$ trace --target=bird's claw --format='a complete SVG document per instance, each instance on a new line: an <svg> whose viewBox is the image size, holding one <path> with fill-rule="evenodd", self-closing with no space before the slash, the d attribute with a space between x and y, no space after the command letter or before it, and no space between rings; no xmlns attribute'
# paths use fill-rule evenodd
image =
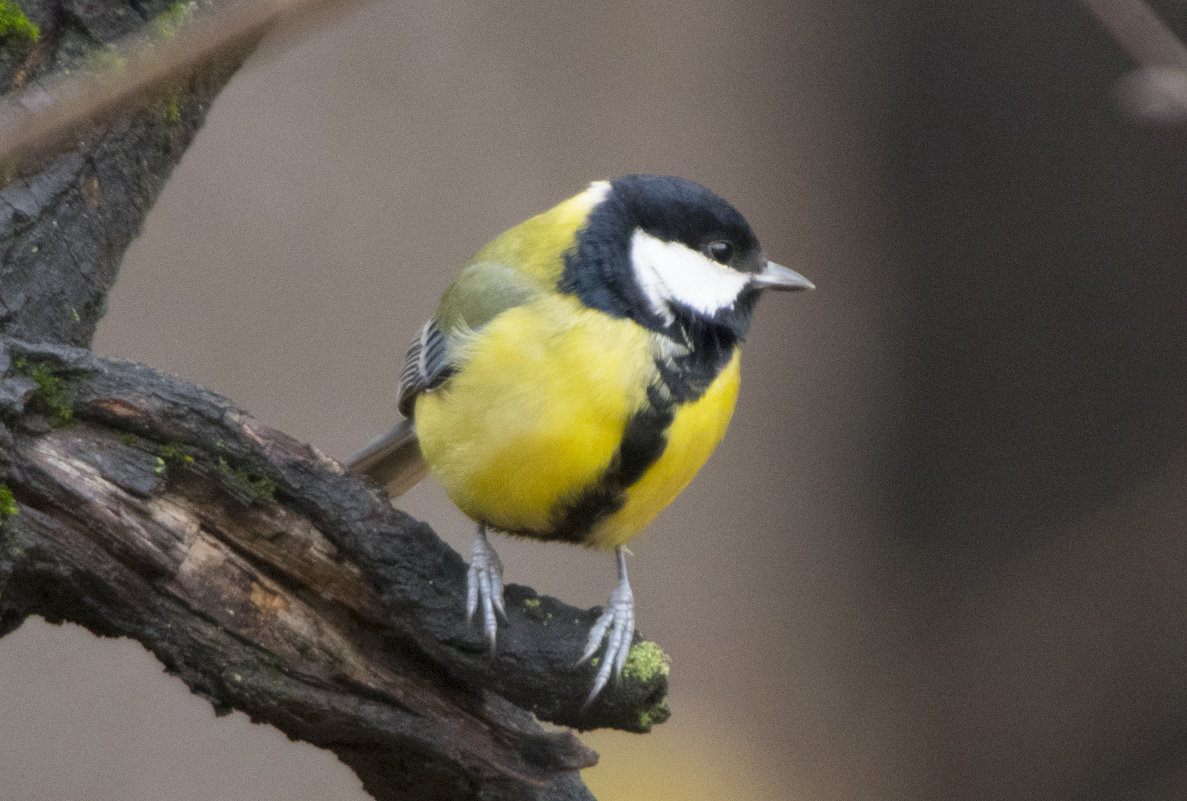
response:
<svg viewBox="0 0 1187 801"><path fill-rule="evenodd" d="M503 596L502 571L502 562L484 534L481 530L472 550L472 557L467 577L467 622L471 622L481 602L484 633L489 643L490 653L494 654L496 646L497 624L496 612L506 620L506 613Z"/></svg>
<svg viewBox="0 0 1187 801"><path fill-rule="evenodd" d="M606 648L591 691L585 702L585 706L590 705L612 677L616 678L621 674L630 648L635 626L634 603L633 592L625 579L612 594L607 608L591 629L585 649L577 664L582 664L591 658L598 650L606 636Z"/></svg>

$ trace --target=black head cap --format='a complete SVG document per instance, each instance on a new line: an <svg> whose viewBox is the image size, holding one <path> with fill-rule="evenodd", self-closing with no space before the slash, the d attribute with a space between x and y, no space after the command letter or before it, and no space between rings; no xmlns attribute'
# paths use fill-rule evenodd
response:
<svg viewBox="0 0 1187 801"><path fill-rule="evenodd" d="M587 305L613 315L632 318L648 328L668 334L678 334L671 321L658 314L636 281L631 262L631 241L635 231L640 229L658 240L680 243L739 272L759 273L767 265L756 236L740 211L701 184L677 177L636 174L613 179L606 197L592 212L576 244L565 256L565 267L559 289L575 294ZM696 319L697 328L707 325L728 329L727 333L738 339L744 338L758 292L757 288L740 296L736 305L715 319ZM686 328L694 312L678 313L679 328Z"/></svg>
<svg viewBox="0 0 1187 801"><path fill-rule="evenodd" d="M672 176L630 175L613 180L611 184L613 193L621 198L623 205L638 227L661 240L681 242L693 250L704 251L714 242L727 243L731 249L729 264L732 268L752 272L760 271L765 264L757 237L741 213L722 198L698 183Z"/></svg>

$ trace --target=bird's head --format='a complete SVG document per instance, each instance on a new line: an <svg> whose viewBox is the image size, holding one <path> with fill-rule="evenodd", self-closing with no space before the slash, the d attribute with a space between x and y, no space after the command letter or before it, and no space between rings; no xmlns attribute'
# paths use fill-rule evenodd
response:
<svg viewBox="0 0 1187 801"><path fill-rule="evenodd" d="M587 222L578 235L576 244L566 255L561 290L575 293L585 304L616 316L628 317L653 330L680 339L688 339L689 329L718 329L738 340L744 339L757 298L763 289L806 290L814 286L800 274L767 260L750 225L734 207L703 186L680 178L667 176L631 175L595 183L587 191L594 196Z"/></svg>

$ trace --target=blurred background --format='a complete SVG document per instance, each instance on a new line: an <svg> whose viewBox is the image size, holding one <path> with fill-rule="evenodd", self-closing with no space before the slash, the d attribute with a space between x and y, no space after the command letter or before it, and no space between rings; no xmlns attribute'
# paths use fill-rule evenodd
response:
<svg viewBox="0 0 1187 801"><path fill-rule="evenodd" d="M265 46L223 93L127 255L95 348L188 377L227 395L262 420L343 459L394 423L394 391L404 348L461 266L490 237L600 178L638 171L679 174L710 186L746 213L771 257L813 278L817 292L764 299L745 352L741 399L729 435L693 484L631 548L639 629L671 654L671 720L646 736L600 731L583 737L603 758L584 778L600 799L1175 799L1187 797L1187 274L1187 131L1127 119L1110 100L1111 86L1134 65L1079 4L763 2L488 4L411 1L356 7ZM236 715L218 719L138 645L32 621L0 642L0 800L9 801L363 800L357 779L331 757ZM499 538L507 578L582 606L604 603L616 580L610 555ZM429 480L398 502L467 554L473 527ZM1177 30L1187 30L1187 5L1159 6Z"/></svg>

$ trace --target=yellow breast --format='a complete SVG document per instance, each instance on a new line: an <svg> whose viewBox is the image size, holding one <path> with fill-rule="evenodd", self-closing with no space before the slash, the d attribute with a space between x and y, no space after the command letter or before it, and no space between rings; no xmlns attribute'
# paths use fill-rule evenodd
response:
<svg viewBox="0 0 1187 801"><path fill-rule="evenodd" d="M416 428L426 462L460 510L501 530L546 532L558 500L577 494L606 469L616 451L627 419L644 402L650 361L646 332L632 323L595 312L568 296L544 295L529 304L506 311L469 339L460 349L457 372L439 389L422 394L415 407Z"/></svg>
<svg viewBox="0 0 1187 801"><path fill-rule="evenodd" d="M500 530L550 539L558 511L595 485L614 460L629 419L648 403L647 387L657 379L651 334L637 324L589 309L570 296L550 294L501 314L460 346L457 370L445 384L418 397L415 409L416 429L426 461L455 504L467 515ZM610 548L638 534L690 481L722 436L733 409L738 387L737 354L699 400L676 407L662 454L583 538L584 545Z"/></svg>

